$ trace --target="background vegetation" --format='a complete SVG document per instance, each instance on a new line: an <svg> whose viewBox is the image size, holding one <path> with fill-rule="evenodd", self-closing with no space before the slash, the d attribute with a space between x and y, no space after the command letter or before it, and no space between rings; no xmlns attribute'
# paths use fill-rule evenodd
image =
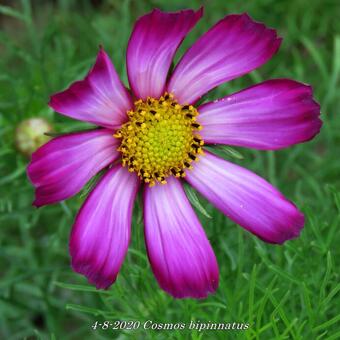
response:
<svg viewBox="0 0 340 340"><path fill-rule="evenodd" d="M171 1L161 0L53 1L8 1L0 7L0 225L0 339L89 339L200 338L243 339L321 339L334 340L340 338L339 324L340 210L340 129L339 100L340 51L339 2L335 0L311 0L277 1L273 0L239 1ZM224 85L210 94L210 98L217 98L259 81L275 77L287 77L311 84L322 109L323 130L312 142L276 152L260 152L238 149L243 158L228 157L268 179L303 210L306 216L306 225L301 237L282 246L273 246L260 241L234 224L200 198L201 203L212 219L198 212L215 251L220 267L220 286L216 294L204 300L174 300L159 289L148 264L144 245L140 209L136 207L134 217L132 243L116 284L109 291L96 291L83 277L72 272L68 251L68 239L74 216L84 199L86 191L65 202L36 210L31 205L34 193L25 173L28 160L16 150L14 139L15 129L22 120L31 117L44 117L52 124L56 132L68 132L85 126L52 112L47 106L48 96L83 76L93 62L100 43L106 48L125 84L125 48L135 19L155 7L165 10L175 10L186 7L196 8L205 4L205 16L185 41L177 56L213 23L228 13L248 12L253 18L275 28L284 39L280 51L267 65L243 78ZM133 331L92 330L91 325L96 321L133 320L169 323L197 321L206 322L244 322L252 324L248 331L148 331L141 329Z"/></svg>

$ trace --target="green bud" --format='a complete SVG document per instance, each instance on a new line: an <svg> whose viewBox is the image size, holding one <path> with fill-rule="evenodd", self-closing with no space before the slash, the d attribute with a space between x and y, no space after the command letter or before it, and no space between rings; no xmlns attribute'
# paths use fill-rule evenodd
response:
<svg viewBox="0 0 340 340"><path fill-rule="evenodd" d="M50 137L44 134L52 131L52 127L45 118L31 118L21 121L17 127L15 133L15 141L17 149L23 154L28 157L36 150L42 145L51 139Z"/></svg>

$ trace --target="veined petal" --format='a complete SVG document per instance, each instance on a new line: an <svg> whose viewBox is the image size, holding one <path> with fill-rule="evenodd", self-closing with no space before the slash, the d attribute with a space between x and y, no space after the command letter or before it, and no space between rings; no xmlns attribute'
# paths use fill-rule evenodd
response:
<svg viewBox="0 0 340 340"><path fill-rule="evenodd" d="M319 118L320 106L314 101L311 87L288 79L275 79L261 83L216 101L204 104L198 108L199 112L198 121L204 127L201 134L206 143L226 144L253 148L257 149L274 150L310 140L319 132L322 123Z"/></svg>
<svg viewBox="0 0 340 340"><path fill-rule="evenodd" d="M281 39L277 37L276 31L268 28L264 25L254 21L246 14L240 15L231 15L227 16L216 24L197 41L185 54L179 62L173 73L167 88L169 92L173 93L179 102L192 104L200 97L215 87L222 83L243 75L257 68L269 60L278 49L280 45Z"/></svg>
<svg viewBox="0 0 340 340"><path fill-rule="evenodd" d="M75 271L86 276L91 284L95 284L98 289L106 289L115 281L127 251L130 238L130 233L133 205L139 185L139 181L136 175L129 172L120 165L116 165L106 173L99 183L94 189L84 203L76 218L72 231L70 241L70 251L72 259L72 266Z"/></svg>
<svg viewBox="0 0 340 340"><path fill-rule="evenodd" d="M181 184L178 179L169 176L167 185L157 185L153 187L146 187L144 193L144 209L145 237L148 254L152 268L161 288L173 296L179 298L189 297L202 298L215 291L218 285L218 267L215 256L203 229L185 194Z"/></svg>
<svg viewBox="0 0 340 340"><path fill-rule="evenodd" d="M110 59L103 49L100 49L95 64L84 80L78 81L74 83L65 91L52 95L50 99L49 106L58 112L62 114L78 120L84 121L108 128L115 129L127 120L126 112L133 107L131 97L121 81Z"/></svg>
<svg viewBox="0 0 340 340"><path fill-rule="evenodd" d="M119 154L116 148L119 142L112 136L113 132L106 129L95 130L69 134L57 137L47 143L34 152L30 163L27 169L28 176L36 189L36 198L33 204L38 207L44 205L53 203L64 200L78 193L91 177L118 158Z"/></svg>
<svg viewBox="0 0 340 340"><path fill-rule="evenodd" d="M166 80L167 75L173 58L179 45L187 34L201 17L203 10L201 9L196 12L192 10L184 10L172 13L166 13L156 9L150 13L145 15L138 19L135 25L128 44L127 53L127 69L130 85L136 97L144 100L149 96L154 98L158 98L164 93Z"/></svg>
<svg viewBox="0 0 340 340"><path fill-rule="evenodd" d="M304 217L301 212L276 189L266 181L252 172L206 152L195 165L193 170L186 172L186 178L189 183L227 216L246 229L265 241L272 243L282 243L287 240L298 237L304 224Z"/></svg>

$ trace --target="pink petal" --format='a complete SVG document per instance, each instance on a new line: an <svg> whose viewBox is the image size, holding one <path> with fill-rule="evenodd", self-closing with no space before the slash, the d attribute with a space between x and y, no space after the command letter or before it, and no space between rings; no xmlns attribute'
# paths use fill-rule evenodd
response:
<svg viewBox="0 0 340 340"><path fill-rule="evenodd" d="M174 94L180 103L193 103L201 96L222 83L243 75L257 68L269 60L276 52L280 45L281 39L277 37L275 30L269 29L264 25L253 21L246 13L241 15L230 15L221 20L200 38L184 55L175 69L168 85L168 91Z"/></svg>
<svg viewBox="0 0 340 340"><path fill-rule="evenodd" d="M204 127L201 134L206 143L226 144L253 148L270 150L283 148L295 144L307 141L313 138L320 130L322 123L319 118L320 106L314 101L311 87L288 79L277 79L264 82L241 91L214 102L207 103L198 108L200 114L197 119Z"/></svg>
<svg viewBox="0 0 340 340"><path fill-rule="evenodd" d="M169 178L167 185L157 185L151 188L146 186L144 194L144 206L145 236L148 254L153 271L162 289L177 298L191 297L198 298L206 297L209 292L214 292L218 285L218 267L215 256L203 229L187 198L180 182L174 178Z"/></svg>
<svg viewBox="0 0 340 340"><path fill-rule="evenodd" d="M36 198L33 204L38 207L44 205L54 203L68 198L76 194L88 181L92 177L119 157L119 153L116 149L118 142L112 135L112 131L105 129L98 129L96 130L74 133L55 138L41 147L32 155L32 159L28 167L27 172L30 179L36 188Z"/></svg>
<svg viewBox="0 0 340 340"><path fill-rule="evenodd" d="M72 266L75 271L86 276L91 284L95 284L98 289L106 289L115 281L128 248L130 237L131 220L134 200L139 186L139 181L136 175L129 172L120 165L117 165L107 172L86 200L77 216L72 230L70 242L70 251L72 259Z"/></svg>
<svg viewBox="0 0 340 340"><path fill-rule="evenodd" d="M114 129L118 128L121 124L127 120L126 112L133 107L132 100L130 95L120 80L114 67L108 56L103 49L100 49L95 64L83 81L77 81L70 86L67 90L53 95L50 100L49 106L59 113L79 120L88 122L96 125Z"/></svg>
<svg viewBox="0 0 340 340"><path fill-rule="evenodd" d="M191 185L227 216L246 229L265 241L272 243L282 243L287 240L298 237L304 224L304 217L294 204L289 201L276 189L266 181L252 172L206 152L195 165L193 171L187 171L186 178Z"/></svg>
<svg viewBox="0 0 340 340"><path fill-rule="evenodd" d="M189 10L184 10L172 13L166 13L156 9L149 13L139 18L135 25L128 45L127 54L127 69L130 85L137 98L146 99L148 96L158 98L164 93L166 80L167 75L173 58L179 45L187 34L201 17L203 12L202 8L196 12Z"/></svg>

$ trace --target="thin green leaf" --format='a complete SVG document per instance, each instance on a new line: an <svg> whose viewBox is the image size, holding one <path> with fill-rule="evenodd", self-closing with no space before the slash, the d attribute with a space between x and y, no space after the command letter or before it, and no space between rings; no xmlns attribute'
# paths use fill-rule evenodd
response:
<svg viewBox="0 0 340 340"><path fill-rule="evenodd" d="M210 219L212 218L211 216L202 205L195 191L191 186L187 185L184 186L184 187L189 200L194 207L205 216Z"/></svg>
<svg viewBox="0 0 340 340"><path fill-rule="evenodd" d="M223 145L213 145L215 146L209 145L211 146L205 146L205 149L223 158L232 158L240 160L244 158L242 154L240 152L229 146Z"/></svg>

